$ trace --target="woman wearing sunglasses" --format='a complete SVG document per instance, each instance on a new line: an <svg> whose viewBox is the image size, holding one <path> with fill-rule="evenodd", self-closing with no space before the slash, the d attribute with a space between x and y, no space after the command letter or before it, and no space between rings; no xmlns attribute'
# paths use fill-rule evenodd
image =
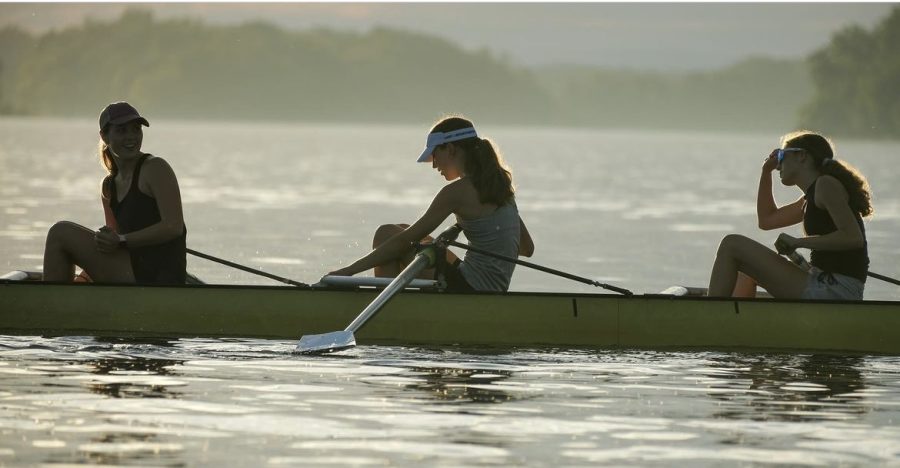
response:
<svg viewBox="0 0 900 468"><path fill-rule="evenodd" d="M458 117L448 117L436 124L428 135L425 148L416 161L422 163L429 162L449 183L439 191L424 214L414 224L389 224L378 227L373 240L373 251L346 267L328 274L346 277L373 268L375 276L392 277L397 276L414 257L413 243L432 240L428 235L440 226L450 215L454 215L471 246L509 257L531 256L534 249L532 240L519 215L515 199L512 174L490 140L479 136L471 121ZM445 278L449 292L504 291L508 289L515 264L471 251L461 260L448 251ZM434 271L427 271L419 275L424 278L433 277Z"/></svg>
<svg viewBox="0 0 900 468"><path fill-rule="evenodd" d="M844 161L836 160L831 142L822 135L807 131L800 131L783 136L781 148L774 150L764 162L758 190L757 208L758 224L765 231L803 223L805 236L797 238L781 232L775 243L778 253L747 237L735 234L727 235L720 244L712 271L708 292L708 296L729 296L734 293L739 273L751 278L777 298L829 299L836 300L862 300L869 262L863 218L874 213L868 182L860 172ZM773 197L771 173L778 169L782 185L799 187L805 194L793 203L778 208ZM810 269L796 265L779 254L789 254L799 248L811 249Z"/></svg>

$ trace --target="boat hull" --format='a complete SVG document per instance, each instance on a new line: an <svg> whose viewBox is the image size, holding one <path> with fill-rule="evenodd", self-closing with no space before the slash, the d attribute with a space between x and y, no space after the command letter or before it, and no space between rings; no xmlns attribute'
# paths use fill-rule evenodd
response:
<svg viewBox="0 0 900 468"><path fill-rule="evenodd" d="M625 296L598 294L533 293L467 294L409 291L400 294L355 334L359 344L448 345L512 347L675 348L797 350L900 354L900 302L877 301L855 302L782 301L769 299L724 299L650 295ZM378 294L373 290L310 290L288 287L194 285L173 287L0 281L0 334L57 336L68 335L127 337L229 337L289 339L341 330Z"/></svg>

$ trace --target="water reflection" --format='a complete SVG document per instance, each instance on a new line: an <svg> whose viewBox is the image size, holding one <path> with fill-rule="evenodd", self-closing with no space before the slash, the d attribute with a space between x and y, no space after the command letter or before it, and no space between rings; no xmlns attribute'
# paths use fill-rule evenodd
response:
<svg viewBox="0 0 900 468"><path fill-rule="evenodd" d="M91 361L84 363L93 367L91 374L110 377L99 379L94 379L85 385L93 393L100 394L116 398L180 398L180 392L174 390L170 385L170 381L153 378L171 375L170 367L180 363L182 361L173 360L130 358L116 358Z"/></svg>
<svg viewBox="0 0 900 468"><path fill-rule="evenodd" d="M513 371L497 367L483 368L476 363L447 364L429 363L424 364L420 362L374 361L367 364L382 366L399 367L407 369L408 374L415 377L404 382L402 388L423 392L431 399L444 402L467 403L501 403L521 399L521 395L515 395L502 389L502 383L514 375Z"/></svg>
<svg viewBox="0 0 900 468"><path fill-rule="evenodd" d="M173 346L170 340L157 338L136 338L100 337L95 339L99 351L118 351L101 353L104 357L77 362L83 366L88 366L90 375L97 376L89 378L85 383L90 392L115 398L179 398L181 394L172 387L179 387L178 381L166 377L173 375L172 367L184 362L178 359L159 358L142 356L148 349L157 354Z"/></svg>
<svg viewBox="0 0 900 468"><path fill-rule="evenodd" d="M722 410L715 413L717 418L763 421L771 420L788 422L855 419L871 410L860 402L860 397L866 388L862 375L863 358L851 356L819 355L761 355L748 357L738 361L723 357L707 376L711 379L718 379L723 383L710 386L717 389L735 389L737 393L710 392L710 397L721 402Z"/></svg>
<svg viewBox="0 0 900 468"><path fill-rule="evenodd" d="M491 465L583 466L644 464L650 466L720 466L774 460L781 464L871 466L899 461L897 417L900 365L898 358L704 352L537 350L491 351L362 346L339 355L312 357L290 356L294 342L257 340L180 340L158 343L68 337L51 340L0 338L0 433L13 435L0 440L0 466L7 461L3 448L23 465L74 464L194 466L259 466L266 463L309 466L385 464L401 466L458 466Z"/></svg>

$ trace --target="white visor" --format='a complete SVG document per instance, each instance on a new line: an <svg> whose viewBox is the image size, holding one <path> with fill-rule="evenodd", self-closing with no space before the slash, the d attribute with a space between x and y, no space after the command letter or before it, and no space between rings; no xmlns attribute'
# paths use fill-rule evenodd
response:
<svg viewBox="0 0 900 468"><path fill-rule="evenodd" d="M478 136L475 129L472 127L446 132L438 132L430 133L427 138L426 145L424 150L417 160L417 162L431 162L434 149L438 146L447 143L457 141Z"/></svg>

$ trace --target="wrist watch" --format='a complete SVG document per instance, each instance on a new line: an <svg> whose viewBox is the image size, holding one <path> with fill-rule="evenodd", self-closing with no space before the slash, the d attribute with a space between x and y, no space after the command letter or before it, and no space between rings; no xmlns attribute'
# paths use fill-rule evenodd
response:
<svg viewBox="0 0 900 468"><path fill-rule="evenodd" d="M127 241L125 235L121 234L118 234L118 246L121 248L126 249L128 248Z"/></svg>

